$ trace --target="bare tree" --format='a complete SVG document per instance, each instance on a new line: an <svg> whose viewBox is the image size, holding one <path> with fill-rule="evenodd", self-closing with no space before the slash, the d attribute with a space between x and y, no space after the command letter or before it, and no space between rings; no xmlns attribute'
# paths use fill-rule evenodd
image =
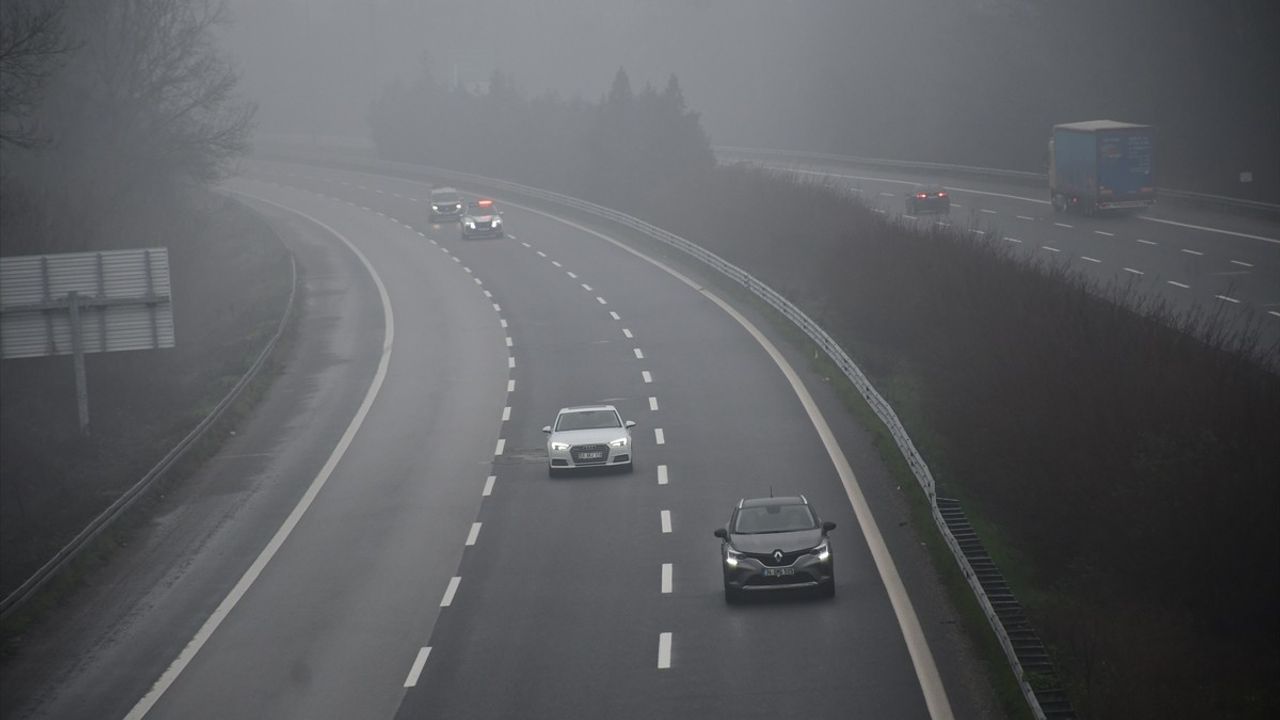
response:
<svg viewBox="0 0 1280 720"><path fill-rule="evenodd" d="M0 142L25 147L36 144L41 137L30 121L33 107L39 100L48 78L56 71L61 59L72 48L64 36L62 21L66 0L8 0L0 5Z"/></svg>

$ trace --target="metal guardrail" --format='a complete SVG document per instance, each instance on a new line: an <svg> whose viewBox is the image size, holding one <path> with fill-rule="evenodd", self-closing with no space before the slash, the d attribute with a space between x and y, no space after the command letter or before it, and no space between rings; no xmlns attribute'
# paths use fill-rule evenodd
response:
<svg viewBox="0 0 1280 720"><path fill-rule="evenodd" d="M909 161L796 151L751 148L732 146L713 146L717 157L728 159L759 159L783 162L810 161L869 167L882 167L887 169L924 171L936 174L997 178L1016 181L1025 185L1042 184L1047 183L1047 175L1043 173L915 161ZM1167 188L1157 188L1157 197L1194 202L1199 204L1280 215L1280 204Z"/></svg>
<svg viewBox="0 0 1280 720"><path fill-rule="evenodd" d="M893 409L839 344L820 326L790 301L743 269L690 241L624 213L569 196L511 182L439 168L389 161L374 161L343 158L337 162L345 167L358 167L385 172L389 169L407 177L440 179L533 198L580 211L634 230L682 251L716 270L764 301L803 331L840 369L888 429L929 502L934 521L978 601L1004 652L1025 699L1037 720L1046 720L1029 678L1018 658L1013 644L959 543L941 514L934 480L928 467Z"/></svg>
<svg viewBox="0 0 1280 720"><path fill-rule="evenodd" d="M37 592L55 575L81 554L90 543L109 527L187 452L224 413L258 374L283 334L293 310L297 286L296 260L290 254L291 280L289 297L275 332L257 356L248 370L221 400L190 432L138 481L95 518L63 548L17 588L0 601L0 619L6 618L20 607Z"/></svg>

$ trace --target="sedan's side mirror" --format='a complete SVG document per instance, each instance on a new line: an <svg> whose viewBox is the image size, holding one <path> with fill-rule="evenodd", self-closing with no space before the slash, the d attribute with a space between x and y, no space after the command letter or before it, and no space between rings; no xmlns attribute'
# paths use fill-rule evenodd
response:
<svg viewBox="0 0 1280 720"><path fill-rule="evenodd" d="M727 540L728 538L728 534L725 528L717 528L714 532L714 536L722 539Z"/></svg>
<svg viewBox="0 0 1280 720"><path fill-rule="evenodd" d="M547 425L542 428L542 432L547 433L549 433L548 434L552 432L551 426Z"/></svg>
<svg viewBox="0 0 1280 720"><path fill-rule="evenodd" d="M836 528L836 523L831 521L824 521L822 525L823 532L830 532Z"/></svg>
<svg viewBox="0 0 1280 720"><path fill-rule="evenodd" d="M624 426L628 429L632 428L636 426L636 422L631 420L629 420L624 423Z"/></svg>

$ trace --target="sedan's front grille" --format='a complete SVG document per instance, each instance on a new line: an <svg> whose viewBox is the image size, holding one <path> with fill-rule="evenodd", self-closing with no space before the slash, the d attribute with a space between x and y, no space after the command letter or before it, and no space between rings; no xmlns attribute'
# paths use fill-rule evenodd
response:
<svg viewBox="0 0 1280 720"><path fill-rule="evenodd" d="M574 446L570 451L571 456L575 465L585 465L604 464L608 461L609 451L608 446L603 444Z"/></svg>

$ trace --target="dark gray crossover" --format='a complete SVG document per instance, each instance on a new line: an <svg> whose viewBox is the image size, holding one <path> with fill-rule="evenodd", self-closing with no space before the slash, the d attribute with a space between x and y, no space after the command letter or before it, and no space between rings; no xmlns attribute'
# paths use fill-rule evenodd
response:
<svg viewBox="0 0 1280 720"><path fill-rule="evenodd" d="M835 522L821 522L804 495L792 497L771 497L740 500L726 527L716 529L714 535L722 539L721 552L726 602L733 603L750 593L799 588L815 588L825 597L833 597L835 593L832 553L827 533L836 527Z"/></svg>
<svg viewBox="0 0 1280 720"><path fill-rule="evenodd" d="M451 187L440 187L431 190L429 199L430 207L429 213L431 222L436 223L448 220L457 221L463 216L463 202L457 190Z"/></svg>

